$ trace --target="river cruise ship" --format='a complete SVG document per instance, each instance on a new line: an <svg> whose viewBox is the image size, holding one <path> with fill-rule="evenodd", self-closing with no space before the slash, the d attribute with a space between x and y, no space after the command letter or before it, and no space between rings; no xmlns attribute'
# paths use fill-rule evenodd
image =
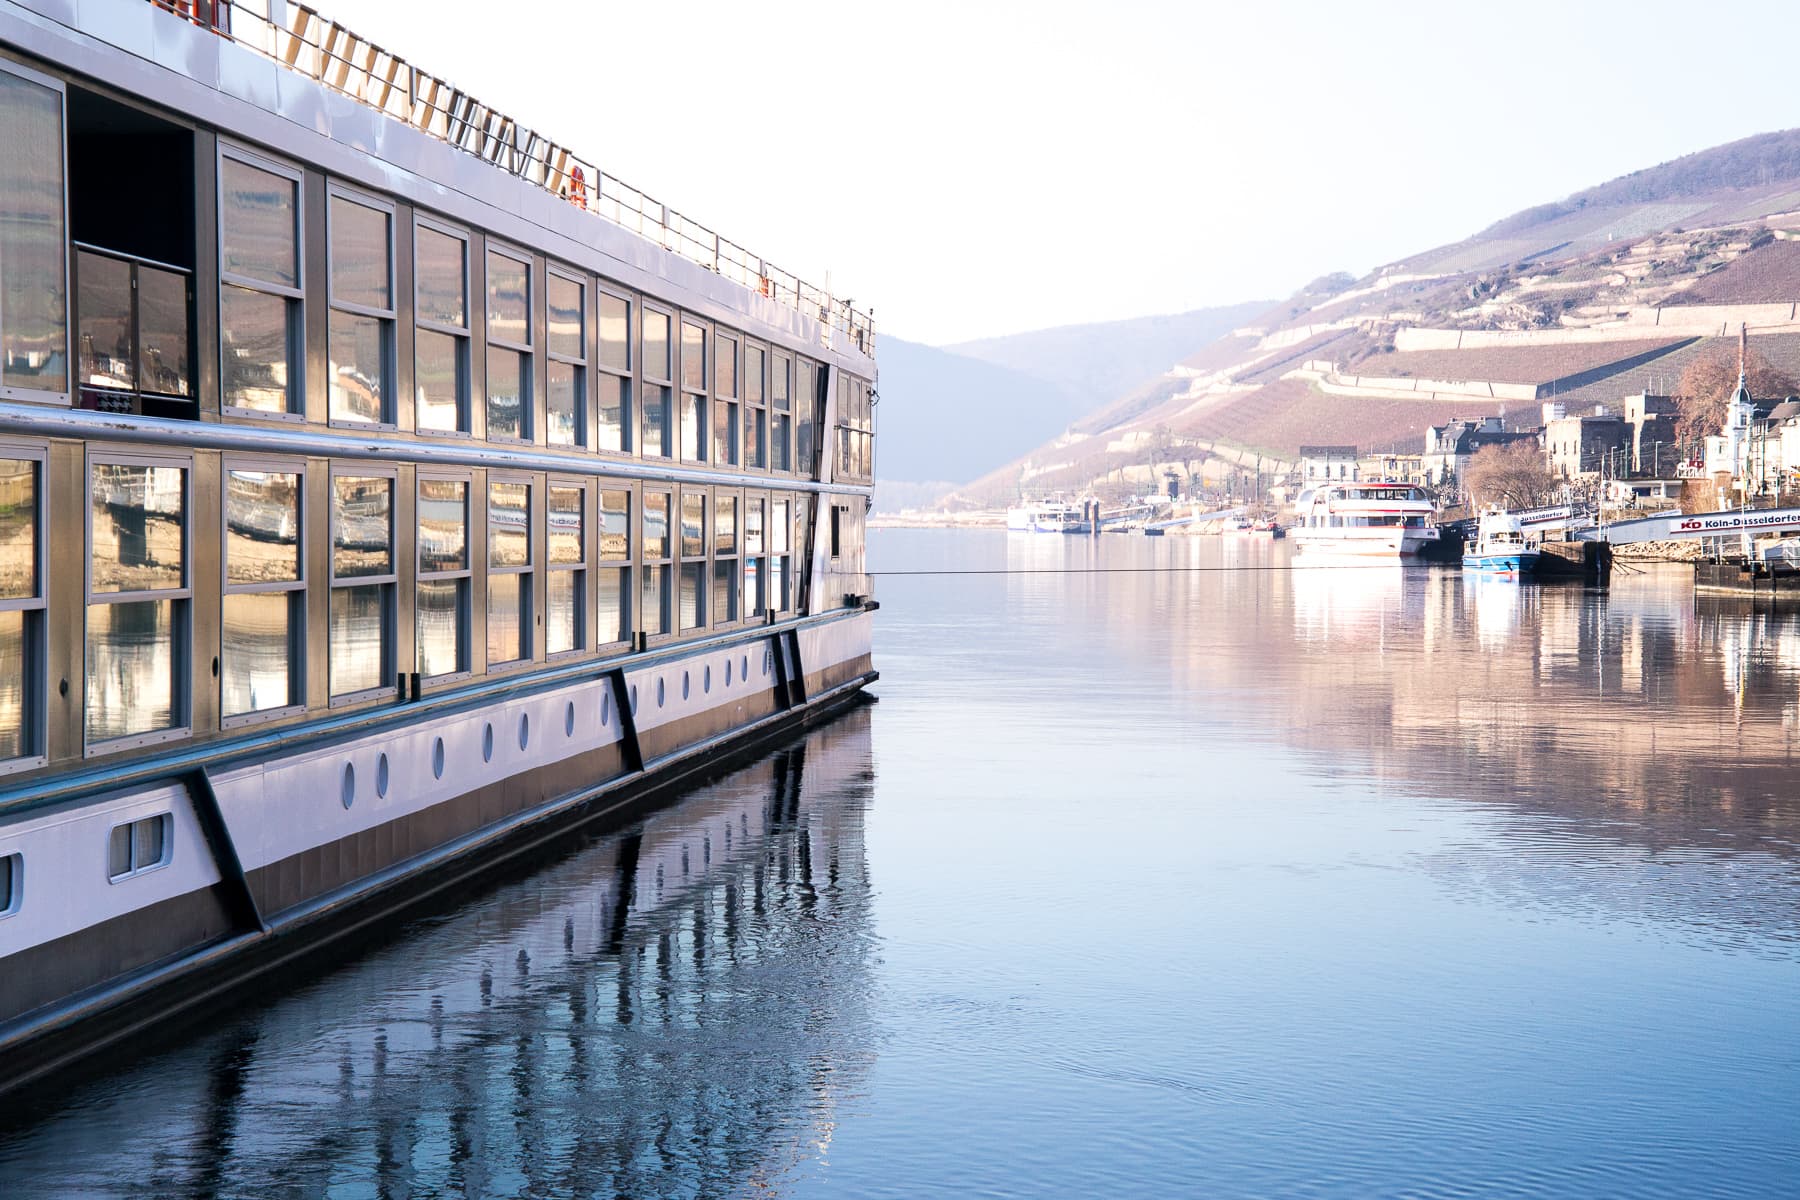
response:
<svg viewBox="0 0 1800 1200"><path fill-rule="evenodd" d="M0 0L0 1091L103 1047L131 1048L157 1023L425 896L452 897L476 875L572 823L725 764L849 702L874 678L864 531L873 470L874 332L867 315L609 176L588 160L305 5L281 0Z"/></svg>
<svg viewBox="0 0 1800 1200"><path fill-rule="evenodd" d="M1415 485L1384 481L1344 481L1318 484L1301 492L1296 501L1296 520L1287 533L1299 552L1321 559L1343 557L1362 561L1389 559L1396 561L1415 557L1439 538L1439 530L1426 522L1436 510L1426 490Z"/></svg>
<svg viewBox="0 0 1800 1200"><path fill-rule="evenodd" d="M1535 570L1540 554L1536 544L1528 539L1521 516L1500 510L1491 510L1478 515L1476 538L1464 547L1462 563L1465 570L1511 578L1527 575Z"/></svg>

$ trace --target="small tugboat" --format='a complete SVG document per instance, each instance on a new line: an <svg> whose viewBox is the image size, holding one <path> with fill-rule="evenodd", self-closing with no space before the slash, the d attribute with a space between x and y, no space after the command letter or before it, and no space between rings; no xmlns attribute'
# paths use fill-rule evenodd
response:
<svg viewBox="0 0 1800 1200"><path fill-rule="evenodd" d="M1490 575L1516 577L1531 573L1537 565L1539 551L1534 543L1527 541L1521 520L1517 515L1498 510L1492 510L1479 515L1476 539L1465 547L1462 560L1464 569Z"/></svg>

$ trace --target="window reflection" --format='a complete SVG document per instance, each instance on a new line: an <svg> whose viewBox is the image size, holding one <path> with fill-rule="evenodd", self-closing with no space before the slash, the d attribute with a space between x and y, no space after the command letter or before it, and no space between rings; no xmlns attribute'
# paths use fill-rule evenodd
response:
<svg viewBox="0 0 1800 1200"><path fill-rule="evenodd" d="M37 512L37 463L31 460L0 459L0 599L22 599L38 595Z"/></svg>
<svg viewBox="0 0 1800 1200"><path fill-rule="evenodd" d="M220 336L222 341L223 401L226 405L268 412L289 411L290 381L289 300L227 284L221 288Z"/></svg>
<svg viewBox="0 0 1800 1200"><path fill-rule="evenodd" d="M331 690L334 695L346 695L382 687L385 682L385 601L386 585L339 587L333 590L330 609L330 652Z"/></svg>
<svg viewBox="0 0 1800 1200"><path fill-rule="evenodd" d="M423 479L419 483L418 537L419 541L419 569L426 574L460 570L467 567L467 483L459 480Z"/></svg>
<svg viewBox="0 0 1800 1200"><path fill-rule="evenodd" d="M90 605L88 612L86 650L86 737L90 743L175 728L175 602L168 599Z"/></svg>
<svg viewBox="0 0 1800 1200"><path fill-rule="evenodd" d="M333 545L333 573L340 578L389 574L392 570L391 540L392 480L387 477L339 477L334 478Z"/></svg>
<svg viewBox="0 0 1800 1200"><path fill-rule="evenodd" d="M298 619L302 593L278 591L229 594L223 597L221 643L221 703L225 717L287 707L299 702L296 667L301 658L297 652Z"/></svg>
<svg viewBox="0 0 1800 1200"><path fill-rule="evenodd" d="M289 288L299 287L297 243L298 184L292 179L226 156L221 162L221 186L222 272Z"/></svg>
<svg viewBox="0 0 1800 1200"><path fill-rule="evenodd" d="M297 473L230 469L226 481L227 584L246 585L299 581L300 577L299 503L301 478Z"/></svg>
<svg viewBox="0 0 1800 1200"><path fill-rule="evenodd" d="M0 257L6 285L0 288L0 383L12 387L56 393L68 391L65 191L62 98L56 91L0 70L0 235Z"/></svg>
<svg viewBox="0 0 1800 1200"><path fill-rule="evenodd" d="M530 565L529 497L530 487L527 483L497 482L489 483L489 564L496 567L517 567Z"/></svg>
<svg viewBox="0 0 1800 1200"><path fill-rule="evenodd" d="M185 586L185 472L182 468L123 464L96 464L92 467L90 545L92 590L97 593L177 589Z"/></svg>
<svg viewBox="0 0 1800 1200"><path fill-rule="evenodd" d="M490 438L523 439L526 435L525 408L529 395L529 357L521 352L493 347L488 351L487 410L487 431Z"/></svg>
<svg viewBox="0 0 1800 1200"><path fill-rule="evenodd" d="M529 576L524 574L507 574L491 577L489 583L487 619L487 654L490 664L496 664L516 661L525 658L524 624Z"/></svg>
<svg viewBox="0 0 1800 1200"><path fill-rule="evenodd" d="M459 673L468 669L465 637L468 581L464 579L425 580L419 584L417 609L418 615L417 649L420 673L427 677Z"/></svg>
<svg viewBox="0 0 1800 1200"><path fill-rule="evenodd" d="M418 321L456 327L466 327L466 291L465 246L463 240L421 225L416 232L416 256L415 281L417 317Z"/></svg>
<svg viewBox="0 0 1800 1200"><path fill-rule="evenodd" d="M579 630L582 572L577 570L559 570L550 572L547 582L546 652L550 654L558 654L578 648L580 644Z"/></svg>
<svg viewBox="0 0 1800 1200"><path fill-rule="evenodd" d="M461 339L451 335L420 329L416 335L416 383L415 418L418 428L451 431L463 428L461 397L465 394Z"/></svg>
<svg viewBox="0 0 1800 1200"><path fill-rule="evenodd" d="M329 316L329 402L331 419L379 423L385 419L386 367L386 322L380 318L357 315L335 310Z"/></svg>

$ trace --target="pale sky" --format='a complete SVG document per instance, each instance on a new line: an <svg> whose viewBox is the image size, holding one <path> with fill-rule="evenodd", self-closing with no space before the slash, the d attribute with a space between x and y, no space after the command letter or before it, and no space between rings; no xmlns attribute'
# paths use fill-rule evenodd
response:
<svg viewBox="0 0 1800 1200"><path fill-rule="evenodd" d="M1329 270L1363 273L1384 262L1466 236L1506 214L1719 142L1800 123L1791 60L1800 11L1786 3L1259 3L1039 2L783 3L470 3L465 0L318 0L322 11L599 163L603 169L781 266L874 310L879 331L935 345L1050 326L1281 297Z"/></svg>

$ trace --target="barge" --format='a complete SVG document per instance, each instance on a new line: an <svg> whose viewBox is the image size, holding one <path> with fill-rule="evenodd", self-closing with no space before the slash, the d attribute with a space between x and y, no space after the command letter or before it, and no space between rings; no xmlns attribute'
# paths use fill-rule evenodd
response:
<svg viewBox="0 0 1800 1200"><path fill-rule="evenodd" d="M589 161L304 5L280 0L0 0L0 578L0 1091L114 1046L430 894L443 894L564 827L723 765L857 699L874 674L863 526L873 483L874 329L867 315L615 180Z"/></svg>

